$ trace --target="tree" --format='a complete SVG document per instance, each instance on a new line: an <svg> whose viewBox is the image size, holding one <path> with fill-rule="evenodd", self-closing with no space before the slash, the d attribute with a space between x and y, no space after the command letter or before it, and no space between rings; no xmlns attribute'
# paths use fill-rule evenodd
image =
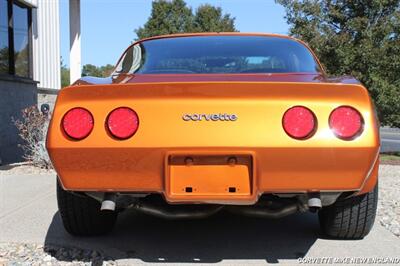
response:
<svg viewBox="0 0 400 266"><path fill-rule="evenodd" d="M8 74L9 72L9 49L7 46L0 49L0 74Z"/></svg>
<svg viewBox="0 0 400 266"><path fill-rule="evenodd" d="M87 64L83 66L82 71L82 76L106 77L110 76L114 69L114 65L108 64L104 66L98 67L94 65L90 64ZM70 85L70 71L64 63L62 57L61 60L61 87L65 87Z"/></svg>
<svg viewBox="0 0 400 266"><path fill-rule="evenodd" d="M162 0L152 1L152 9L151 14L148 20L143 27L141 27L135 30L136 33L140 39L149 37L159 35L183 32L189 32L192 30L193 20L193 16L192 11L186 4L183 0L176 0L170 1Z"/></svg>
<svg viewBox="0 0 400 266"><path fill-rule="evenodd" d="M85 64L82 68L82 76L86 76L101 77L102 75L101 71L100 70L97 66L90 64Z"/></svg>
<svg viewBox="0 0 400 266"><path fill-rule="evenodd" d="M153 1L151 14L148 20L143 27L139 27L135 31L139 39L141 39L158 35L178 33L191 32L229 31L236 31L234 24L234 18L231 18L229 14L222 14L222 9L218 7L214 7L208 4L202 5L196 11L195 15L183 0L174 0L170 1L164 0L156 0L158 1Z"/></svg>
<svg viewBox="0 0 400 266"><path fill-rule="evenodd" d="M385 125L400 127L400 0L373 0L369 1L357 0L352 1L342 0L275 0L286 8L286 19L290 26L290 34L307 42L316 53L325 67L328 73L332 75L338 75L351 74L365 84L376 104L381 123Z"/></svg>
<svg viewBox="0 0 400 266"><path fill-rule="evenodd" d="M28 77L29 75L29 49L28 45L25 45L23 48L18 51L15 51L14 54L14 60L15 74L18 76Z"/></svg>
<svg viewBox="0 0 400 266"><path fill-rule="evenodd" d="M62 88L70 85L70 72L69 68L67 68L63 61L62 57L60 61L61 63L60 69L61 73L61 86Z"/></svg>
<svg viewBox="0 0 400 266"><path fill-rule="evenodd" d="M100 68L101 76L104 77L109 77L111 75L115 68L114 65L108 64L104 66L102 66Z"/></svg>
<svg viewBox="0 0 400 266"><path fill-rule="evenodd" d="M104 77L106 77L110 76L114 69L114 66L110 64L108 64L104 66L98 67L94 65L90 64L87 64L83 66L82 71L82 76Z"/></svg>
<svg viewBox="0 0 400 266"><path fill-rule="evenodd" d="M196 11L193 28L195 32L231 32L236 31L234 24L235 18L231 18L229 14L223 15L221 7L214 7L209 4L204 4L199 7Z"/></svg>

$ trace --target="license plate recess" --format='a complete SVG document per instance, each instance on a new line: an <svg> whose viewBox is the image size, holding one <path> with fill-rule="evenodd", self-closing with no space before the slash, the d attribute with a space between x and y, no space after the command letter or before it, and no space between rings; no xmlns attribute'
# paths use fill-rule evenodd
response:
<svg viewBox="0 0 400 266"><path fill-rule="evenodd" d="M202 198L213 199L235 197L249 197L252 193L252 157L249 155L171 155L168 157L167 170L167 193L170 198Z"/></svg>

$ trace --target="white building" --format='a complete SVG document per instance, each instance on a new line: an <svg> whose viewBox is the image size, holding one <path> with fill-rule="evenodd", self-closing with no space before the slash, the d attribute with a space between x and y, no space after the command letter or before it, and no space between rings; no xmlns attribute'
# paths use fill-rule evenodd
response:
<svg viewBox="0 0 400 266"><path fill-rule="evenodd" d="M0 0L0 158L4 164L20 160L21 152L18 147L18 134L11 117L18 117L22 109L43 102L53 102L61 86L60 69L60 29L59 0ZM79 52L75 52L80 62L80 46ZM79 0L70 0L77 3L79 10Z"/></svg>

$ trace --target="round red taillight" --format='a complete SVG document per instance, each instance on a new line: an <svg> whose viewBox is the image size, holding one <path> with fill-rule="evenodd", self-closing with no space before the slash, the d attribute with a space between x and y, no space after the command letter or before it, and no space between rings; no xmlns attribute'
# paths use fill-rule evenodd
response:
<svg viewBox="0 0 400 266"><path fill-rule="evenodd" d="M92 130L94 125L94 121L93 117L89 111L83 108L78 107L70 110L64 115L62 122L62 126L66 134L71 138L79 140L83 139L89 135Z"/></svg>
<svg viewBox="0 0 400 266"><path fill-rule="evenodd" d="M284 115L282 123L285 131L290 137L297 139L305 139L311 137L314 132L315 132L316 126L317 121L315 116L312 111L305 107L301 106L296 106L287 110Z"/></svg>
<svg viewBox="0 0 400 266"><path fill-rule="evenodd" d="M352 139L357 136L362 132L363 128L363 120L361 114L357 110L352 107L348 106L341 106L332 111L329 118L329 124L331 129L336 136L341 139L348 140Z"/></svg>
<svg viewBox="0 0 400 266"><path fill-rule="evenodd" d="M119 139L127 139L134 135L138 129L139 123L139 119L135 111L129 108L125 107L121 107L114 110L108 115L107 122L107 126L111 135Z"/></svg>

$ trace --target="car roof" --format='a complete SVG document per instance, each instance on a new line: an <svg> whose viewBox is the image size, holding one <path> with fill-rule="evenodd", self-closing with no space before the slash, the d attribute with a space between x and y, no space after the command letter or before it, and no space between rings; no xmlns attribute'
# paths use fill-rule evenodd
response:
<svg viewBox="0 0 400 266"><path fill-rule="evenodd" d="M141 42L149 40L159 39L172 38L183 37L204 36L258 36L271 37L275 37L289 39L302 42L302 41L287 35L270 33L256 33L246 32L201 32L197 33L183 33L171 34L155 36L139 40L138 42Z"/></svg>

